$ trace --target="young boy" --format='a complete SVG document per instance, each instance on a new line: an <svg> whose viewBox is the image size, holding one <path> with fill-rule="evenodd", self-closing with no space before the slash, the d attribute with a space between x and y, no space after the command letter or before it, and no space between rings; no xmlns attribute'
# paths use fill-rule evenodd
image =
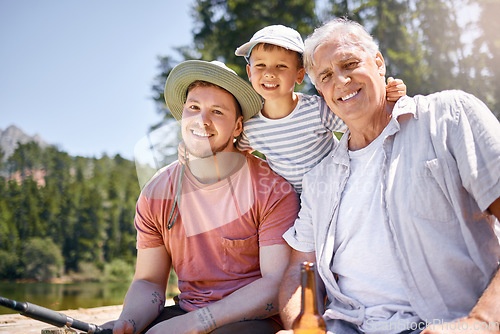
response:
<svg viewBox="0 0 500 334"><path fill-rule="evenodd" d="M306 73L302 61L304 46L303 41L299 33L293 29L282 25L272 25L257 31L249 41L236 49L235 55L244 56L248 63L247 68L248 77L254 89L264 100L263 110L244 123L244 131L236 146L241 150L256 150L265 155L268 163L273 170L290 182L299 195L302 190L302 176L322 160L337 140L332 132L345 132L345 126L341 119L332 112L320 96L303 94L294 92L295 84L301 84ZM406 94L406 87L402 81L389 78L387 88L388 101L396 101Z"/></svg>

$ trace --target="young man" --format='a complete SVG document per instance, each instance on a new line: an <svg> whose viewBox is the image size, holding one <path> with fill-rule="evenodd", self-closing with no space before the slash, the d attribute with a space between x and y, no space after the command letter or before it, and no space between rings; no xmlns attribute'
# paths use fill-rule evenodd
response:
<svg viewBox="0 0 500 334"><path fill-rule="evenodd" d="M138 200L135 223L138 232L137 241L138 251L136 273L125 299L123 311L118 320L106 325L114 328L114 333L137 333L149 325L147 333L275 333L281 328L276 318L278 286L289 259L289 249L281 236L294 222L298 209L298 198L291 185L271 170L265 162L250 154L240 152L234 145L234 139L240 135L243 122L261 109L263 103L250 85L221 63L192 60L184 62L175 67L168 77L165 88L166 102L174 117L181 122L182 137L190 157L185 166L176 162L160 171L143 190ZM179 305L164 308L165 293L171 266L178 275Z"/></svg>

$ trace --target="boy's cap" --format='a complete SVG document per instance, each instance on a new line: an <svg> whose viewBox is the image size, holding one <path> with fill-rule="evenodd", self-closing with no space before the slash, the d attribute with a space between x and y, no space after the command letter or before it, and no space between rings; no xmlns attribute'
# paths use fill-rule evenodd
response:
<svg viewBox="0 0 500 334"><path fill-rule="evenodd" d="M189 60L181 63L172 69L166 81L164 92L165 101L172 114L176 120L181 120L182 117L183 107L187 97L187 90L190 84L196 81L204 81L212 83L228 91L236 98L242 109L243 121L247 120L259 112L262 108L262 102L261 98L249 84L224 64L218 61L209 62L200 60Z"/></svg>
<svg viewBox="0 0 500 334"><path fill-rule="evenodd" d="M286 49L298 52L302 54L304 51L304 44L301 36L296 30L282 25L270 25L256 32L250 40L250 41L242 45L235 50L235 55L249 57L254 46L260 43L266 43L276 45Z"/></svg>

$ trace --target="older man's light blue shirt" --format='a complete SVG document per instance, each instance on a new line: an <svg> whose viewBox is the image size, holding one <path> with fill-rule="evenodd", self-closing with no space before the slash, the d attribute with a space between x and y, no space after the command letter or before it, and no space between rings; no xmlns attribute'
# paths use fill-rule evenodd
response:
<svg viewBox="0 0 500 334"><path fill-rule="evenodd" d="M498 267L500 256L500 246L492 228L497 219L484 212L500 195L500 124L486 106L473 96L460 91L447 91L426 96L402 97L396 105L383 142L385 158L382 170L383 178L383 203L387 228L391 234L391 247L396 250L397 263L404 279L404 285L410 304L421 319L430 322L448 321L467 315L487 286ZM324 315L328 325L332 319L341 319L362 327L365 320L364 306L357 301L342 294L331 271L339 202L349 174L350 166L347 145L348 132L327 158L305 175L299 217L294 226L283 235L293 249L305 252L316 252L319 272L327 290L328 304Z"/></svg>

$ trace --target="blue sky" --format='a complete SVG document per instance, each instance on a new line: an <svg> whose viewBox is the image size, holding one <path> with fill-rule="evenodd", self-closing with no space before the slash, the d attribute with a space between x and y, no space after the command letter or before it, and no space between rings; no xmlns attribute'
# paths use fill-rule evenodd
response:
<svg viewBox="0 0 500 334"><path fill-rule="evenodd" d="M73 155L94 156L99 157L104 153L113 156L118 153L127 158L133 159L134 147L145 135L149 127L160 120L151 97L153 79L159 73L157 56L174 55L173 47L191 44L193 20L190 15L191 1L173 0L0 0L0 130L14 124L30 135L38 134L48 142Z"/></svg>

